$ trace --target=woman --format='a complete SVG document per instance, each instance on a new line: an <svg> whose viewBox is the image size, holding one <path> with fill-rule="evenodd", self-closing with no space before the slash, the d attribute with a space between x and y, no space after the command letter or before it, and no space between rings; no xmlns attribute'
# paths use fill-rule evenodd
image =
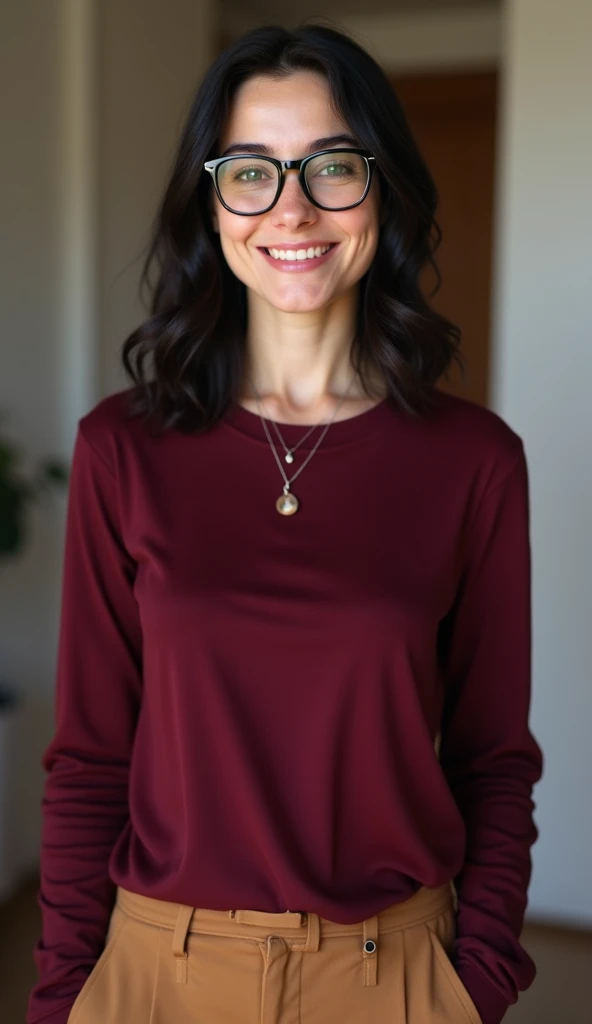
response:
<svg viewBox="0 0 592 1024"><path fill-rule="evenodd" d="M369 55L344 34L306 24L293 33L273 25L249 32L216 59L196 94L158 217L144 277L156 266L151 317L126 340L122 356L133 385L102 400L79 421L70 487L57 680L57 730L47 751L41 891L44 930L35 952L40 975L29 1002L28 1024L186 1024L379 1024L496 1024L534 977L535 966L519 942L536 831L531 793L542 772L542 755L528 727L530 655L528 484L523 442L497 414L434 388L458 351L459 330L428 307L417 281L437 241L436 191L386 77Z"/></svg>

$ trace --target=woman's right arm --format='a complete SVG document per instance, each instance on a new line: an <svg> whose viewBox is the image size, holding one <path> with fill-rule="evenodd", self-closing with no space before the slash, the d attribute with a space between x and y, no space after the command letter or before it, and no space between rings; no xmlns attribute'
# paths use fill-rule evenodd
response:
<svg viewBox="0 0 592 1024"><path fill-rule="evenodd" d="M69 485L56 682L56 731L42 761L47 774L44 793L39 901L42 912L42 933L34 953L39 977L30 995L26 1024L66 1024L72 1005L103 949L116 889L109 877L108 864L112 849L128 819L128 775L133 739L141 697L141 627L133 587L136 566L122 540L115 474L108 444L93 426L98 420L89 413L78 424Z"/></svg>

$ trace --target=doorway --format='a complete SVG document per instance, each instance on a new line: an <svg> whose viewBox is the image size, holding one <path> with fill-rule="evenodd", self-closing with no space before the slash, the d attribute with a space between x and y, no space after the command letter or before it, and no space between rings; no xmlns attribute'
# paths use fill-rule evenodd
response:
<svg viewBox="0 0 592 1024"><path fill-rule="evenodd" d="M496 124L497 116L498 74L496 70L455 72L395 74L389 76L399 96L415 138L438 188L440 201L436 215L443 237L435 256L442 278L441 288L429 301L432 307L459 326L462 332L461 353L465 362L464 380L455 364L451 369L448 380L442 378L438 385L441 389L487 405L489 396L490 339ZM434 272L429 266L420 279L424 295L429 295L438 281Z"/></svg>

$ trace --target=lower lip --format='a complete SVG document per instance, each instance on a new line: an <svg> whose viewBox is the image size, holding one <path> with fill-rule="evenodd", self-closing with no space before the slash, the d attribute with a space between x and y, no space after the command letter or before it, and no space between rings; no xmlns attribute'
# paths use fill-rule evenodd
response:
<svg viewBox="0 0 592 1024"><path fill-rule="evenodd" d="M298 272L302 272L314 269L327 261L339 245L336 244L321 256L303 260L290 260L274 259L265 249L261 248L259 250L265 259L278 270L291 273Z"/></svg>

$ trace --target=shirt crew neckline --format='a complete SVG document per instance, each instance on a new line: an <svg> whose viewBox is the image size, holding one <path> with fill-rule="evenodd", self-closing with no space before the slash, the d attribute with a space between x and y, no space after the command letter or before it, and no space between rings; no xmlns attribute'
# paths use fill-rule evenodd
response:
<svg viewBox="0 0 592 1024"><path fill-rule="evenodd" d="M321 443L322 448L334 447L370 436L383 427L392 413L394 405L389 395L369 409L350 417L332 422ZM265 446L269 447L269 443L259 415L247 409L236 401L232 401L225 418L226 424ZM309 423L296 424L275 420L288 447L296 445L313 424ZM298 447L303 451L310 451L317 442L325 426L326 421L318 425ZM266 421L271 437L275 445L280 443L271 418L263 417Z"/></svg>

